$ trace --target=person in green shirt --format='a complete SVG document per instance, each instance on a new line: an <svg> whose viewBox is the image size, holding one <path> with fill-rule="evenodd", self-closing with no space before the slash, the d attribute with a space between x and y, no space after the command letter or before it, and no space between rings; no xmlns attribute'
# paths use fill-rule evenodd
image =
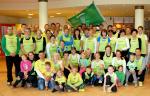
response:
<svg viewBox="0 0 150 96"><path fill-rule="evenodd" d="M141 50L141 40L142 39L138 38L137 33L139 32L135 29L134 28L131 32L131 36L129 40L130 47L129 52L131 53L135 53L136 48L140 48Z"/></svg>
<svg viewBox="0 0 150 96"><path fill-rule="evenodd" d="M46 41L45 37L42 36L42 32L39 28L36 33L35 39L36 43L35 54L35 59L38 60L39 59L38 54L39 56L39 51L45 51L46 47Z"/></svg>
<svg viewBox="0 0 150 96"><path fill-rule="evenodd" d="M79 29L75 29L73 35L73 40L74 38L73 43L73 45L76 49L77 53L79 54L81 50L81 41L80 30Z"/></svg>
<svg viewBox="0 0 150 96"><path fill-rule="evenodd" d="M61 91L59 92L64 92L65 91L66 77L64 76L62 71L58 71L56 75L55 82L55 87L52 91L52 92Z"/></svg>
<svg viewBox="0 0 150 96"><path fill-rule="evenodd" d="M123 66L121 65L119 66L118 67L118 71L115 72L117 76L118 80L117 78L118 83L117 81L117 86L121 86L124 85L125 77L125 73L123 71Z"/></svg>
<svg viewBox="0 0 150 96"><path fill-rule="evenodd" d="M34 53L33 52L29 52L28 55L29 62L30 60L32 64L32 68L30 72L29 79L33 87L37 87L37 74L34 68L35 67L35 63L36 61L34 57Z"/></svg>
<svg viewBox="0 0 150 96"><path fill-rule="evenodd" d="M105 53L103 58L104 64L105 73L106 73L109 65L112 65L112 60L114 56L113 52L112 51L112 47L109 45L108 44L105 48Z"/></svg>
<svg viewBox="0 0 150 96"><path fill-rule="evenodd" d="M131 53L133 54L130 54L130 56L129 60L127 64L126 78L126 82L125 86L129 86L128 85L129 76L132 75L134 81L132 82L136 85L134 86L137 87L137 81L136 70L137 68L135 60L135 54Z"/></svg>
<svg viewBox="0 0 150 96"><path fill-rule="evenodd" d="M138 37L141 38L141 54L144 58L147 54L148 52L148 38L146 34L145 35L143 26L139 26L138 29Z"/></svg>
<svg viewBox="0 0 150 96"><path fill-rule="evenodd" d="M10 85L11 85L12 81L13 81L12 70L13 65L14 63L15 69L15 74L17 78L19 71L20 73L20 60L19 55L20 45L19 38L13 33L13 29L12 27L8 27L7 30L7 34L2 37L2 42L1 40L2 48L2 49L5 54L6 58L7 74L7 84Z"/></svg>
<svg viewBox="0 0 150 96"><path fill-rule="evenodd" d="M30 52L34 52L36 47L36 43L35 38L31 36L31 29L28 28L26 29L25 30L23 39L22 37L20 41L21 47L21 54L26 54L26 55Z"/></svg>
<svg viewBox="0 0 150 96"><path fill-rule="evenodd" d="M145 60L143 56L141 56L141 49L137 48L136 50L136 54L135 52L136 56L135 60L137 68L136 72L138 80L138 84L139 86L143 86L143 84L145 77L146 69L146 65Z"/></svg>
<svg viewBox="0 0 150 96"><path fill-rule="evenodd" d="M73 67L71 72L68 77L67 81L66 88L68 91L69 93L72 89L72 91L84 91L84 87L83 82L81 75L76 71L78 71L77 67Z"/></svg>
<svg viewBox="0 0 150 96"><path fill-rule="evenodd" d="M117 85L116 87L117 81L117 76L115 72L114 73L114 68L111 64L110 66L109 64L108 71L105 75L104 78L104 85L103 86L104 92L117 92Z"/></svg>

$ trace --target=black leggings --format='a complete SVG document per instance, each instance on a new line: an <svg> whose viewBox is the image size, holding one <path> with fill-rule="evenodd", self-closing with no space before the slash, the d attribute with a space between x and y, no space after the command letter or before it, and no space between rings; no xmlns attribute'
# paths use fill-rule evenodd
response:
<svg viewBox="0 0 150 96"><path fill-rule="evenodd" d="M64 74L67 79L70 72L67 68L64 68Z"/></svg>
<svg viewBox="0 0 150 96"><path fill-rule="evenodd" d="M110 85L114 84L111 82L111 77L110 76L106 76L106 85L112 86ZM112 87L111 90L113 92L117 92L117 88L116 85Z"/></svg>
<svg viewBox="0 0 150 96"><path fill-rule="evenodd" d="M139 70L136 71L136 74L139 79L138 80L142 82L144 82L145 77L146 69L142 70L142 72L139 76L138 74Z"/></svg>

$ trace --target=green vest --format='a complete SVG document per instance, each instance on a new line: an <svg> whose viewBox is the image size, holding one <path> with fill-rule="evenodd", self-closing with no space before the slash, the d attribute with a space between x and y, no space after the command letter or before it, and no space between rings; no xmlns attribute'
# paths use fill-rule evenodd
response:
<svg viewBox="0 0 150 96"><path fill-rule="evenodd" d="M138 38L135 39L131 38L130 41L130 50L129 51L133 53L135 53L136 48L139 48L139 43Z"/></svg>
<svg viewBox="0 0 150 96"><path fill-rule="evenodd" d="M62 40L65 42L67 42L71 40L71 36L70 35L66 37L63 35ZM67 51L70 51L72 46L70 44L69 46L65 46L67 47Z"/></svg>
<svg viewBox="0 0 150 96"><path fill-rule="evenodd" d="M29 40L24 39L26 38L24 36L23 41L23 45L25 52L29 53L29 52L33 51L34 44L31 36Z"/></svg>
<svg viewBox="0 0 150 96"><path fill-rule="evenodd" d="M96 62L96 61L91 62L95 65L93 65L94 69L93 67L93 72L96 73L100 74L104 72L104 70L100 69L100 61Z"/></svg>
<svg viewBox="0 0 150 96"><path fill-rule="evenodd" d="M79 50L80 52L80 40L75 39L77 40L75 40L74 38L74 46L78 52Z"/></svg>
<svg viewBox="0 0 150 96"><path fill-rule="evenodd" d="M60 64L56 63L55 62L54 67L55 71L59 71L61 69Z"/></svg>
<svg viewBox="0 0 150 96"><path fill-rule="evenodd" d="M105 65L105 69L107 69L109 65L113 65L112 64L113 53L110 54L112 55L108 56L110 57L106 56L106 52L103 58L104 64Z"/></svg>
<svg viewBox="0 0 150 96"><path fill-rule="evenodd" d="M123 51L121 50L126 47L126 40L121 38L119 38L118 41L118 50L119 50Z"/></svg>
<svg viewBox="0 0 150 96"><path fill-rule="evenodd" d="M95 53L95 43L97 42L95 42L93 37L89 37L91 38L86 38L85 43L86 49L84 50L87 50L89 48L91 51L91 53Z"/></svg>
<svg viewBox="0 0 150 96"><path fill-rule="evenodd" d="M102 36L100 39L100 44L99 51L101 52L105 52L105 48L108 44L108 37L104 39Z"/></svg>
<svg viewBox="0 0 150 96"><path fill-rule="evenodd" d="M41 52L43 49L43 36L42 38L38 40L39 39L35 38L36 42L36 45L35 54L38 54L40 50Z"/></svg>
<svg viewBox="0 0 150 96"><path fill-rule="evenodd" d="M130 71L131 70L135 70L136 66L136 62L135 61L131 62L130 60L127 64L127 65Z"/></svg>
<svg viewBox="0 0 150 96"><path fill-rule="evenodd" d="M113 38L109 38L111 39L110 43L111 49L112 47L112 52L115 52L116 42L116 38L115 37L111 37Z"/></svg>
<svg viewBox="0 0 150 96"><path fill-rule="evenodd" d="M15 35L9 36L10 35L5 35L6 41L6 49L11 53L16 53L17 47L17 37Z"/></svg>
<svg viewBox="0 0 150 96"><path fill-rule="evenodd" d="M141 57L138 61L136 58L135 63L136 61L137 70L142 70L143 62L143 57Z"/></svg>
<svg viewBox="0 0 150 96"><path fill-rule="evenodd" d="M50 56L52 57L54 53L58 52L57 51L57 44L54 44L50 43L50 49L49 47Z"/></svg>
<svg viewBox="0 0 150 96"><path fill-rule="evenodd" d="M114 57L115 61L114 59L114 66L117 70L119 66L122 65L123 65L123 60L122 59L118 60L116 59L118 58Z"/></svg>
<svg viewBox="0 0 150 96"><path fill-rule="evenodd" d="M146 49L147 49L145 37L145 34L142 34L141 40L142 44L141 50L142 54L146 54Z"/></svg>
<svg viewBox="0 0 150 96"><path fill-rule="evenodd" d="M69 60L70 64L74 66L78 66L78 55L76 53L75 56L72 56L72 54L70 54L70 59Z"/></svg>

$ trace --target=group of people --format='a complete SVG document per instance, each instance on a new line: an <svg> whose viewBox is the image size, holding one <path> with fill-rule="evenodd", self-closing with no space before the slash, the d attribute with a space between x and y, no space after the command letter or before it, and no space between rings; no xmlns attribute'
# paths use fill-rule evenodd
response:
<svg viewBox="0 0 150 96"><path fill-rule="evenodd" d="M52 23L51 25L47 24L45 26L45 31L43 32L39 29L37 25L33 27L34 26L23 24L21 25L21 29L14 33L12 27L8 27L7 34L3 36L2 41L2 48L4 52L6 57L7 73L7 84L12 85L14 89L21 83L22 88L23 86L32 87L36 87L40 90L48 89L52 89L52 92L60 91L64 92L65 91L84 91L86 86L103 86L104 92L117 92L117 89L121 86L127 86L133 82L135 87L139 86L143 86L143 84L147 67L149 55L148 44L148 39L146 34L144 34L144 27L140 26L136 29L131 29L130 27L126 27L121 29L117 29L116 26L108 25L107 29L104 29L104 26L102 24L95 26L91 24L90 26L86 26L86 23L76 28L74 28L64 25L63 29L59 23ZM16 79L13 83L12 71L13 63L15 66L15 71Z"/></svg>

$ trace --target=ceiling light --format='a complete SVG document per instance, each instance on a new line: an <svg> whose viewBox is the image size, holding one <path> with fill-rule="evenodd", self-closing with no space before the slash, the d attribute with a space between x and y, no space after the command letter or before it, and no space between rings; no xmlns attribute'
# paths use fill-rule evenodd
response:
<svg viewBox="0 0 150 96"><path fill-rule="evenodd" d="M34 14L30 13L28 15L32 16Z"/></svg>
<svg viewBox="0 0 150 96"><path fill-rule="evenodd" d="M53 18L55 16L50 16L50 18Z"/></svg>
<svg viewBox="0 0 150 96"><path fill-rule="evenodd" d="M60 15L62 13L57 13L55 14Z"/></svg>

